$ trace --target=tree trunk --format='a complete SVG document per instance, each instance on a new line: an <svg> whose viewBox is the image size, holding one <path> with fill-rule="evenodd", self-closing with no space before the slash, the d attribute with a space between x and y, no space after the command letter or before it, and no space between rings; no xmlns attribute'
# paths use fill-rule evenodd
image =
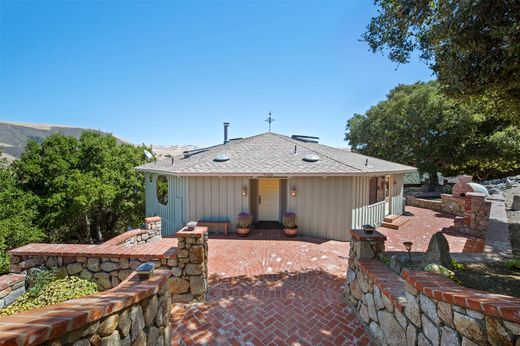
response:
<svg viewBox="0 0 520 346"><path fill-rule="evenodd" d="M437 171L432 171L434 172L429 172L429 184L428 188L429 192L434 192L438 186L438 176Z"/></svg>

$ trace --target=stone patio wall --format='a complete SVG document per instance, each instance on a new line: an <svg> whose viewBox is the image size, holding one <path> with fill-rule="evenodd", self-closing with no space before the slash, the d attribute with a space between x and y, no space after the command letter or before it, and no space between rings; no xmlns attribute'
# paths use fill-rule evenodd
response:
<svg viewBox="0 0 520 346"><path fill-rule="evenodd" d="M59 278L72 275L96 282L101 290L107 290L117 286L123 281L140 265L146 262L154 262L157 268L170 270L174 279L170 289L174 295L174 302L204 301L208 289L207 250L207 242L208 236L207 227L197 227L193 229L184 228L176 233L177 243L172 243L172 238L140 245L134 243L130 245L126 241L99 245L69 244L30 244L10 251L11 259L10 272L24 275L30 268L57 268ZM154 218L151 222L160 223L160 218Z"/></svg>
<svg viewBox="0 0 520 346"><path fill-rule="evenodd" d="M366 325L376 343L380 345L509 345L520 346L520 299L466 288L460 286L440 274L421 272L404 271L402 277L393 272L381 261L384 250L385 237L377 232L371 235L366 235L360 230L352 230L352 235L345 293L346 299L355 309Z"/></svg>
<svg viewBox="0 0 520 346"><path fill-rule="evenodd" d="M171 324L170 320L171 294L168 288L168 281L171 274L169 270L155 270L152 276L143 278L135 273L117 287L110 290L66 302L8 316L0 317L0 345L7 345L117 345L156 345L160 346L171 345Z"/></svg>
<svg viewBox="0 0 520 346"><path fill-rule="evenodd" d="M130 246L156 242L162 240L161 229L161 217L149 217L145 219L145 229L137 229L131 230L115 237L103 243L103 244L108 245L126 245Z"/></svg>
<svg viewBox="0 0 520 346"><path fill-rule="evenodd" d="M465 204L465 199L462 197L455 197L451 195L447 194L441 194L441 200L428 199L418 198L414 196L408 196L406 200L406 205L433 210L444 213L452 214L460 216L464 216Z"/></svg>
<svg viewBox="0 0 520 346"><path fill-rule="evenodd" d="M25 276L17 274L8 274L0 276L0 309L5 307L9 305L15 301L19 296L25 293Z"/></svg>

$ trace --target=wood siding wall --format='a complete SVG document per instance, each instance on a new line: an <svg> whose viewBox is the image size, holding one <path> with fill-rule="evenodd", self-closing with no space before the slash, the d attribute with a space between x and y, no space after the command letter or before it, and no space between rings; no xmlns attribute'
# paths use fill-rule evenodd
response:
<svg viewBox="0 0 520 346"><path fill-rule="evenodd" d="M162 236L168 236L173 235L184 226L185 222L184 213L186 197L185 192L185 178L170 175L166 175L168 183L168 201L167 205L163 205L158 202L156 190L157 176L159 175L152 173L145 173L145 187L146 201L145 206L146 212L146 216L160 216L162 220Z"/></svg>
<svg viewBox="0 0 520 346"><path fill-rule="evenodd" d="M285 208L281 204L281 215L286 211L291 211L297 214L298 229L300 234L315 237L345 241L350 239L350 228L359 228L362 224L381 218L381 208L368 206L369 194L369 177L364 176L356 177L295 177L287 179L287 186L281 186L281 191L286 197L287 204ZM251 177L184 177L168 176L169 205L163 206L158 203L156 195L156 174L149 173L145 175L146 198L146 216L157 215L163 217L163 235L172 235L187 222L201 219L226 220L230 222L230 231L234 233L236 217L241 212L254 212L250 207L250 199L258 196L257 186L254 182L250 184ZM401 214L404 174L391 175L390 188L390 214ZM242 196L242 188L247 187L247 196ZM290 196L290 192L295 187L296 197Z"/></svg>
<svg viewBox="0 0 520 346"><path fill-rule="evenodd" d="M352 194L355 177L296 177L288 179L287 193L288 211L295 212L297 216L298 230L300 234L322 238L345 241L350 239L351 211L353 201ZM290 191L294 188L297 192L295 197L290 196Z"/></svg>
<svg viewBox="0 0 520 346"><path fill-rule="evenodd" d="M249 198L251 191L249 184L249 178L245 177L185 177L186 186L185 221L196 221L202 219L206 219L224 221L230 221L229 231L234 233L237 215L242 212L249 212ZM247 195L242 197L242 189L245 186L247 190Z"/></svg>

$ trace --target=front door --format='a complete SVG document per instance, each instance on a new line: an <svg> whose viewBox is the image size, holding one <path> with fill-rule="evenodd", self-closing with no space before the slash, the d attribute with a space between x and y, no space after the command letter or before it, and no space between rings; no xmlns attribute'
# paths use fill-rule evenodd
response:
<svg viewBox="0 0 520 346"><path fill-rule="evenodd" d="M280 188L280 184L279 179L259 179L259 186L258 201L259 207L258 209L259 213L258 217L259 221L279 221L279 213L280 193L279 195Z"/></svg>

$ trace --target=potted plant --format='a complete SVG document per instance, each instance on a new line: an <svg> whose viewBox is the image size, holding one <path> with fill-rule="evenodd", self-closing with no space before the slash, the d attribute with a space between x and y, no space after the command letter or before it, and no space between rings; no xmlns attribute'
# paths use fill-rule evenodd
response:
<svg viewBox="0 0 520 346"><path fill-rule="evenodd" d="M296 214L292 212L287 212L283 215L283 219L282 222L284 227L284 231L285 235L289 237L293 237L297 235L297 231L296 218Z"/></svg>
<svg viewBox="0 0 520 346"><path fill-rule="evenodd" d="M237 221L236 232L238 236L242 236L244 237L248 235L249 234L252 221L252 218L250 214L245 212L243 212L238 215Z"/></svg>

